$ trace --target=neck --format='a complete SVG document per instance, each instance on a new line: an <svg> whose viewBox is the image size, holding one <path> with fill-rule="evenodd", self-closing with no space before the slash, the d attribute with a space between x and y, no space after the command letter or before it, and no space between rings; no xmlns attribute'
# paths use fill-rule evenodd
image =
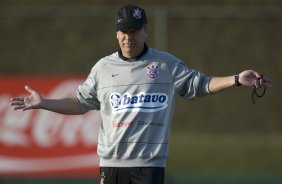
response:
<svg viewBox="0 0 282 184"><path fill-rule="evenodd" d="M142 51L138 54L134 56L130 56L126 55L123 54L121 49L119 49L118 53L120 58L126 61L134 59L135 60L139 59L140 58L144 55L145 55L148 49L148 47L146 43L144 43L144 46Z"/></svg>

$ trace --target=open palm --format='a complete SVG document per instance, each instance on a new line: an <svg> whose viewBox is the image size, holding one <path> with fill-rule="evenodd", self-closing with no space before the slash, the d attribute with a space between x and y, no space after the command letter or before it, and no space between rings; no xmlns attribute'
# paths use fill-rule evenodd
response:
<svg viewBox="0 0 282 184"><path fill-rule="evenodd" d="M11 106L14 106L14 110L22 109L23 111L31 109L36 109L40 108L40 106L42 102L42 96L36 91L32 89L28 86L25 86L26 92L27 90L30 94L29 96L23 97L17 97L11 98Z"/></svg>

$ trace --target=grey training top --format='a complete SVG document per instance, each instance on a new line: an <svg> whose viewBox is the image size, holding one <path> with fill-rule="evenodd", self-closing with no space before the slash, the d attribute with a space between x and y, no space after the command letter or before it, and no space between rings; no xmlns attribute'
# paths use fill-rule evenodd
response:
<svg viewBox="0 0 282 184"><path fill-rule="evenodd" d="M171 122L175 104L176 94L188 99L192 99L198 96L202 96L210 94L208 88L209 78L202 73L189 68L180 60L168 53L149 48L147 52L140 58L135 60L125 61L119 57L118 52L112 54L103 58L92 68L91 72L85 82L78 87L77 98L80 104L82 113L95 109L100 110L103 121L100 127L98 145L98 152L101 167L165 167L168 154L168 145Z"/></svg>

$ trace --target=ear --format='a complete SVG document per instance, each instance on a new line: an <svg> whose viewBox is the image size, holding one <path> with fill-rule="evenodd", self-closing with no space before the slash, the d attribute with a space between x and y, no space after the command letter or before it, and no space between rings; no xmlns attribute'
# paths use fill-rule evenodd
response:
<svg viewBox="0 0 282 184"><path fill-rule="evenodd" d="M147 37L148 34L148 28L147 23L145 26L144 24L144 30Z"/></svg>

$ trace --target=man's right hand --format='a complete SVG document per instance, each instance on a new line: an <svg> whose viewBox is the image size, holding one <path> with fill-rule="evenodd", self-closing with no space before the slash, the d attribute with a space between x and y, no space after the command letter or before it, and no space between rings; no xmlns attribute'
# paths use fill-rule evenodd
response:
<svg viewBox="0 0 282 184"><path fill-rule="evenodd" d="M25 97L17 97L11 98L11 103L10 105L14 107L14 110L17 110L22 109L23 111L33 109L39 109L41 106L43 99L41 95L39 93L28 86L25 86L25 90L30 93L30 95Z"/></svg>

